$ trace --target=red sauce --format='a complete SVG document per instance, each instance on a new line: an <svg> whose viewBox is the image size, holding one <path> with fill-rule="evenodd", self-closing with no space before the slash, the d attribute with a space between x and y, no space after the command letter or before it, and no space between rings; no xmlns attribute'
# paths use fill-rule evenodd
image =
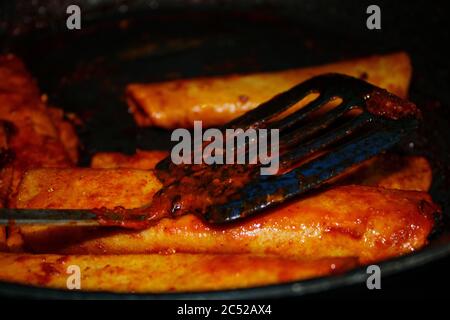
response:
<svg viewBox="0 0 450 320"><path fill-rule="evenodd" d="M366 106L368 111L373 114L379 116L384 117L395 120L400 119L406 117L420 117L420 111L414 103L404 100L392 94L385 90L377 90L372 92L369 97L366 101Z"/></svg>
<svg viewBox="0 0 450 320"><path fill-rule="evenodd" d="M170 165L168 172L161 172L161 179L163 183L163 188L155 194L150 205L144 208L130 209L126 209L122 207L111 209L102 208L94 210L97 215L99 223L103 225L114 226L136 229L146 228L152 225L159 220L166 217L172 218L189 213L193 213L201 216L207 212L208 207L215 205L222 204L231 199L250 179L252 175L252 167L245 165L222 165L217 167L206 165L182 165L180 166Z"/></svg>

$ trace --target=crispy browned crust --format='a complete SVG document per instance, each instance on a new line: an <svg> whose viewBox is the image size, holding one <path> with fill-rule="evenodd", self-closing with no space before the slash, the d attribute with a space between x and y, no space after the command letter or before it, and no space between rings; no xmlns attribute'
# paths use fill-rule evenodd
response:
<svg viewBox="0 0 450 320"><path fill-rule="evenodd" d="M139 126L156 126L171 129L179 127L193 127L193 120L202 120L205 127L222 125L278 94L311 77L325 73L336 72L364 79L401 97L406 97L408 90L411 74L411 66L409 56L402 52L388 55L376 56L346 61L320 66L286 70L284 71L243 75L234 75L177 80L158 83L138 84L130 84L127 88L127 96L130 110Z"/></svg>

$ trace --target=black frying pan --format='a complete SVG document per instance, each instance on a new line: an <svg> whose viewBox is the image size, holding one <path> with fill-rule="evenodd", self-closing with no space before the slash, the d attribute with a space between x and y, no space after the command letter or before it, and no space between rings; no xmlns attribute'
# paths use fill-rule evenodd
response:
<svg viewBox="0 0 450 320"><path fill-rule="evenodd" d="M425 118L420 132L404 143L414 142L415 150L399 147L399 151L425 154L433 163L434 177L431 195L443 206L446 217L450 212L450 168L449 115L450 93L448 89L450 68L440 41L449 38L448 30L444 28L445 12L436 5L432 7L424 3L378 3L382 9L382 30L368 31L365 24L365 2L307 1L220 3L201 1L194 4L188 1L120 1L106 0L90 6L88 1L81 1L83 17L82 30L75 32L65 29L65 1L20 1L0 4L0 33L3 51L16 53L23 58L44 91L48 93L50 102L80 116L85 122L78 132L83 144L81 165L87 165L92 154L101 151L116 151L131 153L136 149L166 149L170 147L168 131L151 128L137 128L127 109L123 96L125 85L130 82L149 82L184 77L282 69L324 63L346 58L403 50L411 54L414 70L410 98L424 110ZM250 298L295 296L315 293L351 285L365 288L366 272L365 267L340 275L284 284L247 289L199 293L155 294L140 295L63 291L0 283L0 295L48 298L134 298L138 299L189 298ZM450 234L446 218L444 225L432 238L429 246L415 253L380 263L383 277L411 269L431 268L440 259L449 263L450 247Z"/></svg>

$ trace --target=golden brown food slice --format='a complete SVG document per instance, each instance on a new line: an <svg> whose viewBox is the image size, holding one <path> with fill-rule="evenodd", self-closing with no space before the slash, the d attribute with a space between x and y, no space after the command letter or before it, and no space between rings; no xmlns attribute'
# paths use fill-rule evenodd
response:
<svg viewBox="0 0 450 320"><path fill-rule="evenodd" d="M146 151L138 150L134 155L128 155L117 152L108 152L96 153L93 157L91 161L91 168L128 168L145 170L154 169L155 165L160 161L169 155L169 151L156 150Z"/></svg>
<svg viewBox="0 0 450 320"><path fill-rule="evenodd" d="M155 192L160 189L162 185L152 172L143 170L123 169L113 169L68 168L63 170L57 169L39 169L31 170L24 174L19 193L14 206L25 208L40 208L43 203L52 208L100 208L104 206L112 207L123 206L129 208L139 207L149 203Z"/></svg>
<svg viewBox="0 0 450 320"><path fill-rule="evenodd" d="M80 268L81 280L81 289L87 291L138 292L170 292L220 290L242 288L280 283L343 272L356 266L358 260L353 258L323 259L315 261L306 261L268 257L241 255L214 255L192 254L150 255L93 256L87 255L58 255L0 254L0 280L24 284L54 288L67 289L68 278L73 272L67 272L69 266L76 266Z"/></svg>
<svg viewBox="0 0 450 320"><path fill-rule="evenodd" d="M439 210L427 193L358 186L342 186L293 202L263 215L236 224L223 227L216 227L206 224L196 216L188 215L175 219L164 219L148 229L137 231L127 231L114 229L29 227L23 228L22 233L27 249L36 252L95 253L148 253L167 252L238 253L273 254L290 257L311 258L354 256L360 258L362 262L374 261L407 253L423 246L434 225L434 214ZM142 180L143 174L151 175L150 171L127 170L124 179L118 173L113 180L107 173L114 174L115 170L101 169L41 169L29 171L21 183L17 200L17 208L86 208L105 207L110 208L120 205L130 208L147 204L150 197L161 185L156 179L148 177ZM123 190L125 180L127 190L144 189L149 191L130 196ZM103 185L102 181L107 181L107 186Z"/></svg>
<svg viewBox="0 0 450 320"><path fill-rule="evenodd" d="M402 97L406 97L412 71L409 56L403 52L387 55L377 56L340 62L321 66L286 70L284 71L243 75L234 75L178 80L158 83L138 84L130 84L127 88L127 95L129 107L138 125L143 126L155 126L171 129L179 127L193 127L193 120L202 120L204 127L222 125L278 94L311 77L325 73L334 72L341 73L364 79Z"/></svg>
<svg viewBox="0 0 450 320"><path fill-rule="evenodd" d="M54 208L100 208L108 204L111 208L122 206L130 208L139 207L149 203L154 193L161 188L161 184L151 172L142 170L122 169L109 170L105 169L90 169L75 168L66 170L50 169L36 169L24 174L20 194L11 200L11 207L19 207L40 208L42 201ZM62 227L49 228L45 226L23 226L19 228L11 228L12 231L8 240L10 251L24 251L24 245L23 236L38 230L42 233L49 232L47 240L57 245L61 244L60 240L53 237L57 234L70 234L77 231L80 236L84 232L83 228L70 227L69 229ZM69 190L77 190L74 194Z"/></svg>

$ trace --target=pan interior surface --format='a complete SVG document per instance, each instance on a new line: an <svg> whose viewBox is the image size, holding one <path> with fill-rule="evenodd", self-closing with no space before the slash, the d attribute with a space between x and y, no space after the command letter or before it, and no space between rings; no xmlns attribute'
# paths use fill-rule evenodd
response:
<svg viewBox="0 0 450 320"><path fill-rule="evenodd" d="M434 175L431 196L443 207L445 224L425 248L410 255L380 263L384 276L427 264L450 254L450 234L447 221L450 210L450 146L447 138L450 134L448 105L450 101L450 92L442 88L449 80L449 70L443 50L427 50L426 29L411 33L405 38L405 31L368 33L359 29L348 29L345 24L337 28L324 22L329 21L340 23L346 18L336 17L332 10L323 12L321 19L299 19L284 6L275 10L265 8L237 9L222 11L212 8L184 13L168 10L146 15L133 13L116 18L97 16L78 33L63 31L33 32L5 39L5 50L16 53L23 58L43 91L48 94L49 102L79 116L84 124L77 130L83 146L81 165L87 165L93 153L104 151L115 151L132 154L136 149L170 149L170 133L161 129L137 127L128 111L123 94L126 84L133 82L152 82L189 77L276 70L320 64L348 58L405 50L411 55L414 73L409 97L422 108L425 122L419 132L399 147L399 152L425 155L432 163ZM189 298L195 299L214 298L252 298L296 296L320 292L365 281L367 274L362 268L341 275L278 285L246 289L212 292L161 294L116 294L101 292L74 292L30 287L0 282L0 294L44 298L106 299L113 298L146 299ZM332 0L330 7L339 5ZM326 4L319 1L317 6ZM390 27L388 18L386 29ZM319 13L313 10L317 18Z"/></svg>

